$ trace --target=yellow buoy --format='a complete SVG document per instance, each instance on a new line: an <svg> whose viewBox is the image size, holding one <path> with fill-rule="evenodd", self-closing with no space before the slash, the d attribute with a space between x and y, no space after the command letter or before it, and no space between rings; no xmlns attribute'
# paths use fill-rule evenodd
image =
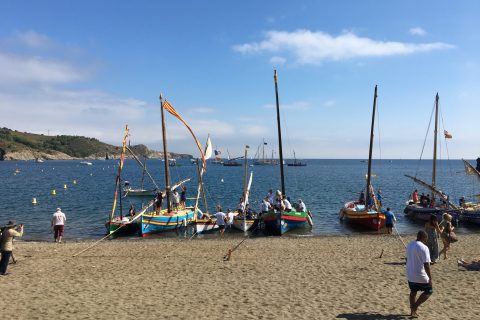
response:
<svg viewBox="0 0 480 320"><path fill-rule="evenodd" d="M77 184L77 181L75 180L73 180L73 184Z"/></svg>
<svg viewBox="0 0 480 320"><path fill-rule="evenodd" d="M54 188L51 193L51 195L55 196L56 195L56 191Z"/></svg>
<svg viewBox="0 0 480 320"><path fill-rule="evenodd" d="M66 189L67 189L67 184L64 184L63 188Z"/></svg>
<svg viewBox="0 0 480 320"><path fill-rule="evenodd" d="M35 205L37 204L37 200L34 196L34 198L32 198L32 204Z"/></svg>

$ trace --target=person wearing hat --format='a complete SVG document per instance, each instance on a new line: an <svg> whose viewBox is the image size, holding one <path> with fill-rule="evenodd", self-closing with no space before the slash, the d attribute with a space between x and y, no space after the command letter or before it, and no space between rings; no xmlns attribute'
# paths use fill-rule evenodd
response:
<svg viewBox="0 0 480 320"><path fill-rule="evenodd" d="M62 242L62 238L64 234L64 226L66 221L66 217L65 215L61 210L61 208L57 208L55 213L53 214L51 222L52 230L53 228L55 242L61 243Z"/></svg>
<svg viewBox="0 0 480 320"><path fill-rule="evenodd" d="M12 254L13 248L13 241L14 237L21 237L23 234L23 225L21 224L17 226L14 220L10 220L2 229L2 236L0 242L1 257L0 264L0 275L7 275L7 269L10 258Z"/></svg>

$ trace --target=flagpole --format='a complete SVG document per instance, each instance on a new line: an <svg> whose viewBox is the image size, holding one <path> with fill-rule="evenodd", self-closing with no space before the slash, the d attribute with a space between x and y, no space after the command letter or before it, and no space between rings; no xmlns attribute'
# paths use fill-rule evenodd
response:
<svg viewBox="0 0 480 320"><path fill-rule="evenodd" d="M164 113L163 98L161 93L160 95L160 103L161 111L162 131L163 147L164 159L165 181L166 186L167 208L167 212L171 214L170 192L169 166L169 163L167 150L166 129L165 124Z"/></svg>

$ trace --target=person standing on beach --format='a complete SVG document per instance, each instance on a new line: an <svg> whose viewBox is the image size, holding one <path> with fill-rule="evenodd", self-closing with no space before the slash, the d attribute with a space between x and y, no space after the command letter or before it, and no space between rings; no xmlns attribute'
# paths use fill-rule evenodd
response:
<svg viewBox="0 0 480 320"><path fill-rule="evenodd" d="M431 214L429 222L426 222L425 227L425 232L427 233L428 237L427 245L429 249L430 257L432 261L431 264L438 262L439 258L439 253L438 236L443 232L438 223L437 215Z"/></svg>
<svg viewBox="0 0 480 320"><path fill-rule="evenodd" d="M394 214L391 210L391 208L386 208L388 209L384 212L385 218L385 225L388 234L392 234L392 230L396 222L396 218Z"/></svg>
<svg viewBox="0 0 480 320"><path fill-rule="evenodd" d="M409 300L411 313L410 317L418 317L417 311L418 307L426 301L430 297L433 292L432 285L432 278L430 270L430 256L428 247L426 245L428 238L426 231L420 230L417 234L417 239L408 243L406 250L407 259L406 266L406 274L410 291ZM417 292L419 291L423 291L421 295L416 300Z"/></svg>
<svg viewBox="0 0 480 320"><path fill-rule="evenodd" d="M18 228L14 220L10 220L2 229L2 235L0 241L1 260L0 261L0 275L7 275L7 269L10 258L12 256L13 246L13 241L14 237L21 237L23 234L23 224L19 224Z"/></svg>
<svg viewBox="0 0 480 320"><path fill-rule="evenodd" d="M57 208L55 213L53 214L51 222L51 226L54 233L54 236L55 242L61 243L62 242L62 238L64 234L64 226L66 221L66 217L64 213L62 212L60 208Z"/></svg>
<svg viewBox="0 0 480 320"><path fill-rule="evenodd" d="M222 238L225 230L225 225L227 221L227 219L225 213L222 212L222 209L219 205L217 208L217 212L215 215L216 219L216 223L219 227L220 231L220 235Z"/></svg>
<svg viewBox="0 0 480 320"><path fill-rule="evenodd" d="M235 216L233 211L229 209L227 211L227 221L228 219L227 226L230 230L231 229L233 224L234 218Z"/></svg>

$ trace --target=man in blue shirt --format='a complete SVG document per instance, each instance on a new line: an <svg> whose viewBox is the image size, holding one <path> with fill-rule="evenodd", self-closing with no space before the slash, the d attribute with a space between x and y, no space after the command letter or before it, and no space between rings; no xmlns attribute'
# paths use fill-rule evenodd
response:
<svg viewBox="0 0 480 320"><path fill-rule="evenodd" d="M392 230L396 221L395 215L394 214L389 207L388 209L387 207L387 211L384 212L385 218L385 225L388 234L392 234Z"/></svg>

